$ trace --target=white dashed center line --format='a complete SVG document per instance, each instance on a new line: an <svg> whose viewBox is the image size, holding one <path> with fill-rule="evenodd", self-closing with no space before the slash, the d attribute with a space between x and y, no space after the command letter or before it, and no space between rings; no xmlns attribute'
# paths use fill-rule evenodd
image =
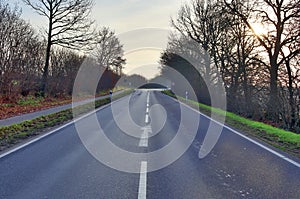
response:
<svg viewBox="0 0 300 199"><path fill-rule="evenodd" d="M150 115L146 114L145 121L146 124L150 123L149 122L149 116Z"/></svg>
<svg viewBox="0 0 300 199"><path fill-rule="evenodd" d="M139 146L140 147L148 147L148 141L149 133L152 133L152 130L150 125L149 124L150 116L149 118L150 104L150 92L148 92L147 95L147 102L145 118L145 122L147 126L142 128L141 130L143 131L140 139ZM147 189L147 161L142 161L141 164L140 173L139 186L138 195L138 199L146 199Z"/></svg>
<svg viewBox="0 0 300 199"><path fill-rule="evenodd" d="M151 126L147 126L143 128L142 127L143 132L139 143L139 147L148 147L148 141L149 133L153 132L152 131Z"/></svg>
<svg viewBox="0 0 300 199"><path fill-rule="evenodd" d="M150 94L148 91L147 98L147 105L146 110L145 123L148 124L149 122L149 112L150 98Z"/></svg>
<svg viewBox="0 0 300 199"><path fill-rule="evenodd" d="M139 186L138 195L138 199L146 199L147 189L147 161L142 161L141 164L140 173Z"/></svg>

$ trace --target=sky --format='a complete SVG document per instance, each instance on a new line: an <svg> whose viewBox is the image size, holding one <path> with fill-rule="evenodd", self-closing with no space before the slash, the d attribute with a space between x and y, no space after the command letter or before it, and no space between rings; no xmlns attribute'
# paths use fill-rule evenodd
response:
<svg viewBox="0 0 300 199"><path fill-rule="evenodd" d="M155 76L159 72L158 67L159 58L163 50L166 48L168 36L170 32L170 21L171 17L176 17L178 11L184 0L101 0L94 0L95 4L92 12L92 16L98 27L107 26L116 32L124 46L125 52L125 57L127 60L127 64L125 67L124 72L128 74L140 74L149 79ZM23 13L22 16L25 20L31 23L35 28L40 29L45 26L46 19L38 15L20 0L11 0L8 2L12 4L16 3L21 8Z"/></svg>

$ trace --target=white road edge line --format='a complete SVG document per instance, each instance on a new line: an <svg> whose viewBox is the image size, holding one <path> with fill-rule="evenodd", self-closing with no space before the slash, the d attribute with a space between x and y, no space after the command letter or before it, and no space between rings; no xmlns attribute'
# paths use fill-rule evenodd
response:
<svg viewBox="0 0 300 199"><path fill-rule="evenodd" d="M176 100L173 98L169 96L167 96L174 100L178 102L191 110L192 110L198 113L208 119L225 128L234 133L251 142L275 155L284 160L290 163L299 168L300 168L300 163L299 163L272 149L250 138L244 135L229 127L224 124L222 124L219 122L202 113L197 110L194 109L178 100Z"/></svg>
<svg viewBox="0 0 300 199"><path fill-rule="evenodd" d="M103 106L88 113L80 117L75 119L68 123L53 130L49 132L26 143L22 145L0 155L0 159L5 157L22 149L28 146L45 138L69 126L76 122L81 120L99 111L108 107L114 103L115 103L123 99L123 97L115 101Z"/></svg>
<svg viewBox="0 0 300 199"><path fill-rule="evenodd" d="M142 161L141 164L140 173L139 184L138 195L138 199L146 199L147 193L147 161Z"/></svg>

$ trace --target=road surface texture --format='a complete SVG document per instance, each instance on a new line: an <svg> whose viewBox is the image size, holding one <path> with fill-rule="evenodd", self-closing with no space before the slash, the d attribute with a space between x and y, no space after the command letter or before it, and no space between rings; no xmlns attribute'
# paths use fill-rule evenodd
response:
<svg viewBox="0 0 300 199"><path fill-rule="evenodd" d="M203 159L198 158L199 149L204 138L210 119L185 106L182 111L190 113L192 117L199 117L200 120L196 138L186 152L173 163L161 169L154 171L149 171L150 166L146 159L133 166L139 168L141 172L131 173L123 172L109 167L95 159L84 147L73 123L64 127L48 136L9 154L4 154L0 159L0 198L40 199L45 198L136 198L144 199L149 198L157 199L178 198L204 198L266 198L295 199L300 197L300 169L297 160L293 160L286 155L282 153L241 136L228 128L224 128L220 138L212 151ZM136 91L136 92L113 103L119 111L113 112L110 106L103 107L96 114L100 124L107 137L115 146L134 153L150 153L162 148L174 139L180 123L181 117L178 102L158 92ZM130 98L129 109L133 121L141 126L146 126L151 123L152 129L131 133L140 134L140 138L123 133L113 118L121 118L126 116L124 103ZM149 115L149 108L155 105L160 105L166 110L166 122L156 135L149 136L156 127L155 121L163 117L163 113ZM109 156L114 160L120 158L109 150L98 151ZM76 122L88 124L92 116L90 115ZM101 141L97 143L91 138L91 144L105 145ZM119 166L126 165L130 163L123 159ZM93 131L92 127L86 126L86 133ZM165 160L157 160L158 164Z"/></svg>
<svg viewBox="0 0 300 199"><path fill-rule="evenodd" d="M1 120L0 121L0 127L5 126L7 126L20 123L27 120L31 120L38 117L55 113L68 109L72 108L72 104L65 104L67 105L62 105L60 106L47 109L31 113L21 115L5 119ZM89 99L73 104L76 106L83 104L88 103L92 101L93 100ZM107 96L102 96L95 99L96 100L104 99L105 98L109 97L109 95L105 95ZM116 95L121 93L125 91L119 91L114 94Z"/></svg>

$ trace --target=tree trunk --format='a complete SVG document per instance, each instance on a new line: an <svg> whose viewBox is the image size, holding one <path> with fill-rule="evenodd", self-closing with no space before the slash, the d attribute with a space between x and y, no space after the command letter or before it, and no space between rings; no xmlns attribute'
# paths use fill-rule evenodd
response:
<svg viewBox="0 0 300 199"><path fill-rule="evenodd" d="M267 114L267 118L273 120L274 122L278 122L279 120L279 104L280 106L278 95L278 83L277 85L278 77L278 65L275 58L271 58L270 81L270 96L269 98Z"/></svg>
<svg viewBox="0 0 300 199"><path fill-rule="evenodd" d="M52 14L50 14L49 21L48 37L47 44L46 53L45 64L42 78L41 83L40 91L43 98L44 97L45 97L46 90L48 78L49 72L49 65L51 53L52 39L52 25L53 27L52 18Z"/></svg>
<svg viewBox="0 0 300 199"><path fill-rule="evenodd" d="M289 97L289 102L291 110L289 124L289 129L293 131L296 123L296 111L295 104L293 99L294 95L293 88L293 80L292 73L289 61L288 59L286 62L286 65L288 73L288 77L289 85L288 83Z"/></svg>
<svg viewBox="0 0 300 199"><path fill-rule="evenodd" d="M47 45L46 55L45 64L42 78L41 82L41 86L40 91L42 96L44 97L46 92L47 83L49 71L49 65L50 57L51 49L51 45L49 45L49 41Z"/></svg>
<svg viewBox="0 0 300 199"><path fill-rule="evenodd" d="M246 66L244 63L242 70L243 76L243 82L242 82L244 93L244 107L243 107L246 112L247 116L252 118L253 116L253 108L252 97L250 93L250 89L248 83L248 78L247 73L245 65Z"/></svg>

